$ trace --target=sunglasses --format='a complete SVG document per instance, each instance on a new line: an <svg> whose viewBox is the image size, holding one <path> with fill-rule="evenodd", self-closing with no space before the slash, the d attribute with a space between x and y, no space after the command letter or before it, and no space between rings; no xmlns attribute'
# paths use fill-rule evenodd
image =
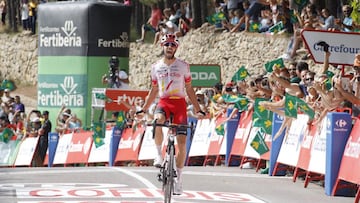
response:
<svg viewBox="0 0 360 203"><path fill-rule="evenodd" d="M354 69L359 70L360 70L360 66L353 66Z"/></svg>
<svg viewBox="0 0 360 203"><path fill-rule="evenodd" d="M306 78L305 80L307 81L311 81L315 79L313 78Z"/></svg>
<svg viewBox="0 0 360 203"><path fill-rule="evenodd" d="M352 11L350 10L345 10L342 12L346 13L350 13Z"/></svg>
<svg viewBox="0 0 360 203"><path fill-rule="evenodd" d="M296 71L296 69L294 68L290 69L287 70L289 71Z"/></svg>
<svg viewBox="0 0 360 203"><path fill-rule="evenodd" d="M170 42L169 43L165 43L164 46L169 47L169 46L172 47L176 47L178 46L174 43Z"/></svg>

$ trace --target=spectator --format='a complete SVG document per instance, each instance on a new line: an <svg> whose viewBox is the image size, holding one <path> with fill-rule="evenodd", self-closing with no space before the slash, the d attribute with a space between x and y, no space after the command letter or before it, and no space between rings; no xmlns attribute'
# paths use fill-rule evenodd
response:
<svg viewBox="0 0 360 203"><path fill-rule="evenodd" d="M28 1L26 0L22 0L22 3L20 7L21 13L21 17L23 29L23 31L28 31L30 29L29 22L29 14Z"/></svg>
<svg viewBox="0 0 360 203"><path fill-rule="evenodd" d="M37 2L36 4L35 0L30 0L28 5L29 7L29 20L30 24L31 32L33 35L36 33L36 27L37 11Z"/></svg>
<svg viewBox="0 0 360 203"><path fill-rule="evenodd" d="M239 9L235 10L231 10L229 13L229 21L225 20L222 21L222 24L224 28L228 31L230 31L238 24L240 20L241 14Z"/></svg>
<svg viewBox="0 0 360 203"><path fill-rule="evenodd" d="M256 20L259 18L262 6L265 5L269 5L269 2L266 0L249 0L250 5L249 8L245 10L245 14L241 20L240 21L241 25L243 23L245 23L245 31L249 31L250 27L250 21L251 19Z"/></svg>
<svg viewBox="0 0 360 203"><path fill-rule="evenodd" d="M5 0L1 0L0 3L0 9L1 19L2 25L4 25L7 23L5 22L6 16L6 10L7 12L6 4Z"/></svg>
<svg viewBox="0 0 360 203"><path fill-rule="evenodd" d="M338 20L336 21L338 25L339 26L341 31L348 32L354 31L353 30L353 20L351 16L352 11L352 7L349 5L344 5L342 8L343 16L343 20L341 21Z"/></svg>
<svg viewBox="0 0 360 203"><path fill-rule="evenodd" d="M106 75L106 74L102 76L102 83L108 85L108 87L113 88L125 89L129 89L129 83L128 74L123 70L119 69L119 60L117 56L112 56L109 61L109 76Z"/></svg>
<svg viewBox="0 0 360 203"><path fill-rule="evenodd" d="M38 131L39 139L38 143L37 148L39 159L39 163L43 164L45 159L47 148L48 150L48 135L50 131L51 133L52 126L51 122L49 119L49 112L44 110L42 114L43 122L39 130Z"/></svg>
<svg viewBox="0 0 360 203"><path fill-rule="evenodd" d="M12 97L10 95L10 91L11 93L10 89L5 89L4 92L4 94L1 99L3 103L8 103L11 99Z"/></svg>
<svg viewBox="0 0 360 203"><path fill-rule="evenodd" d="M324 20L322 24L322 22L319 22L319 26L318 24L317 29L324 30L330 30L335 28L335 19L333 15L330 15L329 9L325 8L321 10L321 14Z"/></svg>
<svg viewBox="0 0 360 203"><path fill-rule="evenodd" d="M136 40L136 42L143 42L145 38L146 32L148 31L152 31L150 32L156 33L158 30L158 26L162 18L162 14L160 9L157 4L152 4L151 9L151 15L147 22L147 23L142 25L142 31L141 38Z"/></svg>
<svg viewBox="0 0 360 203"><path fill-rule="evenodd" d="M24 113L25 111L25 106L21 101L21 99L19 95L16 95L14 99L14 111L18 111Z"/></svg>
<svg viewBox="0 0 360 203"><path fill-rule="evenodd" d="M15 111L14 114L14 115L11 121L11 125L12 124L16 126L15 134L16 133L18 137L18 139L20 139L24 136L25 126L25 117L26 117L25 113L23 113L19 111Z"/></svg>
<svg viewBox="0 0 360 203"><path fill-rule="evenodd" d="M177 26L179 26L179 20L182 16L182 11L179 3L175 2L173 5L172 10L172 14L170 16L169 20L175 24Z"/></svg>
<svg viewBox="0 0 360 203"><path fill-rule="evenodd" d="M56 124L55 131L61 134L65 133L67 129L66 126L66 122L71 115L71 111L70 109L65 107L65 105L62 105L61 109L60 109L56 119Z"/></svg>
<svg viewBox="0 0 360 203"><path fill-rule="evenodd" d="M73 132L78 132L82 127L82 123L81 118L80 120L74 112L73 115L72 113L68 119L67 119L65 123L65 127L68 131Z"/></svg>

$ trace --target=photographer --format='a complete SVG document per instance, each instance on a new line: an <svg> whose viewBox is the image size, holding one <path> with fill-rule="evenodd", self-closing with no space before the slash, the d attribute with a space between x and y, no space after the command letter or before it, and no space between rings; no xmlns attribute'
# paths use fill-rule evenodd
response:
<svg viewBox="0 0 360 203"><path fill-rule="evenodd" d="M119 70L119 61L118 57L114 56L112 56L109 61L109 76L108 76L105 74L102 78L102 82L103 84L107 84L109 88L129 89L129 83L128 76L126 72L122 70Z"/></svg>

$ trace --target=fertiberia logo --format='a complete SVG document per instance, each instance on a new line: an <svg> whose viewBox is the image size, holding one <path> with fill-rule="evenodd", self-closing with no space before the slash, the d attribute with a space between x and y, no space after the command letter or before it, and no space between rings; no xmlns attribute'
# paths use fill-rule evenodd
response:
<svg viewBox="0 0 360 203"><path fill-rule="evenodd" d="M76 32L77 28L72 20L68 20L64 22L64 26L60 27L50 27L46 26L44 27L40 27L39 32L40 30L39 43L40 47L81 47L82 43L82 39L79 35L78 37Z"/></svg>

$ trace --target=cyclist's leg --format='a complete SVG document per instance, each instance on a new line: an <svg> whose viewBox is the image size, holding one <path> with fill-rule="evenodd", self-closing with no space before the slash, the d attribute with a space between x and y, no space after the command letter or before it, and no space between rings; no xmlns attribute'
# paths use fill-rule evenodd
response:
<svg viewBox="0 0 360 203"><path fill-rule="evenodd" d="M157 151L157 155L155 158L154 162L154 166L159 167L161 166L163 158L162 157L162 148L161 148L163 140L163 136L162 127L156 127L155 132L155 136L154 138ZM166 101L160 99L158 103L157 107L155 111L154 119L156 119L158 124L164 124L167 118L167 115L169 115L168 108L166 102Z"/></svg>
<svg viewBox="0 0 360 203"><path fill-rule="evenodd" d="M176 158L176 163L177 179L174 190L174 194L182 194L182 172L184 165L186 157L186 142L187 128L178 128L177 131L177 135L176 139L177 139L178 150ZM185 100L181 100L183 101L178 101L176 106L177 106L176 112L174 114L174 123L177 124L186 125L187 123L186 103Z"/></svg>
<svg viewBox="0 0 360 203"><path fill-rule="evenodd" d="M154 139L158 154L157 155L161 156L162 154L161 147L163 140L163 134L162 127L156 127L155 131L155 135ZM164 123L166 119L164 114L160 112L159 112L154 115L154 119L156 119L157 123L161 124L165 124Z"/></svg>

